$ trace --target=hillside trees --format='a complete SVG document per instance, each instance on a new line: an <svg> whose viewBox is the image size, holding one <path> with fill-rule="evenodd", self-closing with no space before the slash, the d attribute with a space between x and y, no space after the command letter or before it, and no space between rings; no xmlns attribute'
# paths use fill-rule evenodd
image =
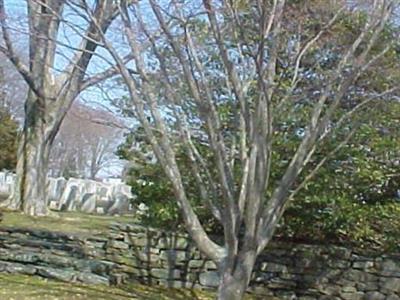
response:
<svg viewBox="0 0 400 300"><path fill-rule="evenodd" d="M4 205L12 209L21 209L26 213L32 215L46 215L48 211L46 203L46 178L48 167L49 154L56 135L69 108L74 100L82 90L115 73L114 69L103 70L92 77L86 76L89 64L99 46L99 30L106 32L116 15L115 1L109 0L95 1L90 8L94 22L89 22L84 14L80 2L64 0L49 0L43 1L27 0L27 21L29 45L29 57L27 65L16 52L13 41L13 29L6 12L5 1L0 0L0 22L2 33L2 43L0 47L0 51L9 59L28 85L29 89L25 103L24 122L18 152L17 175L15 192ZM71 39L59 39L61 31L68 27L75 37ZM63 67L56 55L62 55L67 62ZM60 45L65 49L60 51Z"/></svg>
<svg viewBox="0 0 400 300"><path fill-rule="evenodd" d="M16 157L18 126L17 122L13 119L9 111L9 106L6 100L5 83L4 77L2 72L0 72L0 171L4 169L9 170L14 170L16 163L17 158Z"/></svg>
<svg viewBox="0 0 400 300"><path fill-rule="evenodd" d="M0 171L4 169L9 170L14 170L16 165L17 158L16 155L17 145L18 125L16 121L12 119L11 115L5 109L1 107L0 110Z"/></svg>
<svg viewBox="0 0 400 300"><path fill-rule="evenodd" d="M0 171L4 169L9 170L14 170L15 168L17 159L16 154L17 144L18 126L17 122L13 118L10 112L11 109L7 97L7 79L4 75L3 68L0 67Z"/></svg>
<svg viewBox="0 0 400 300"><path fill-rule="evenodd" d="M55 140L49 163L49 174L54 177L62 176L66 178L70 177L96 179L100 171L105 171L105 169L116 169L121 162L114 153L116 148L122 137L123 123L110 112L97 108L90 107L78 101L73 104L67 114L65 119Z"/></svg>
<svg viewBox="0 0 400 300"><path fill-rule="evenodd" d="M397 51L393 44L397 33L386 29L397 1L374 1L368 12L347 10L347 4L340 1L330 1L328 5L321 1L217 1L205 0L200 4L172 1L167 5L150 0L136 5L130 9L121 2L120 11L125 33L138 74L132 74L118 51L103 33L102 40L115 61L127 88L135 117L139 120L146 137L171 184L187 230L202 253L217 263L220 272L219 299L241 299L251 279L251 273L257 257L269 242L288 203L309 178L319 164L309 170L305 168L321 145L334 135L337 128L348 127L334 151L341 148L358 127L347 124L349 114L339 109L344 105L352 104L351 114L368 101L390 96L397 91L397 83L389 76L385 84L378 87L362 83L368 70L382 71L377 67L381 58L389 52ZM182 175L174 141L178 136L187 156L201 199L223 227L224 239L222 245L212 240L203 227L188 198L188 187ZM289 160L279 160L280 148L275 143L290 130L296 130L297 141L286 149ZM342 32L335 31L339 27L348 24L354 17L360 26L348 26L349 30ZM152 51L142 51L141 44L145 41L151 43ZM209 151L205 153L201 151L199 145L208 147ZM313 2L322 3L316 10ZM280 171L274 174L277 162Z"/></svg>

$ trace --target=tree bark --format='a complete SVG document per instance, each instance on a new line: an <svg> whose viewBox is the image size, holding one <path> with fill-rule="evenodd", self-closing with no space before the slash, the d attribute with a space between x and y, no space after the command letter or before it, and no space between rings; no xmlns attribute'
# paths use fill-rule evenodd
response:
<svg viewBox="0 0 400 300"><path fill-rule="evenodd" d="M230 276L222 281L221 282L218 289L218 300L242 300L247 287L247 280L244 278L239 277L230 275Z"/></svg>
<svg viewBox="0 0 400 300"><path fill-rule="evenodd" d="M15 186L13 192L10 196L7 205L8 209L19 210L23 210L25 214L39 216L48 214L46 191L48 164L51 144L52 140L50 132L54 129L50 122L46 122L42 112L41 106L46 100L39 99L30 91L26 104L26 117L22 133L20 137L18 151L18 158L16 172Z"/></svg>
<svg viewBox="0 0 400 300"><path fill-rule="evenodd" d="M221 280L218 289L218 300L239 300L243 299L243 297L249 284L254 266L256 258L256 251L252 250L248 250L238 254L233 269L228 267L222 267L220 273Z"/></svg>
<svg viewBox="0 0 400 300"><path fill-rule="evenodd" d="M47 193L46 189L47 181L47 176L49 153L49 146L44 136L40 132L40 128L37 132L25 132L24 150L21 158L23 161L24 167L18 175L16 176L21 178L20 183L20 195L22 195L21 204L22 202L22 209L25 214L37 216L46 215L48 214L47 203Z"/></svg>

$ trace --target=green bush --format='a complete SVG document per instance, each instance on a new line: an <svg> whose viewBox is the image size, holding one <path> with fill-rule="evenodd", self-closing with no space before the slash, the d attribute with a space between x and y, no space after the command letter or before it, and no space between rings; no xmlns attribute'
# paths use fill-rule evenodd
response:
<svg viewBox="0 0 400 300"><path fill-rule="evenodd" d="M137 207L144 204L148 209L139 211L138 218L143 224L172 230L177 229L183 229L184 224L179 207L176 202L176 198L171 184L167 178L160 164L156 162L143 135L142 129L138 128L135 132L127 135L124 143L119 146L117 153L120 157L131 161L132 165L127 171L125 180L132 188L132 192L136 197L132 200L132 204ZM208 210L204 205L199 198L199 194L187 160L183 150L177 152L176 160L181 167L182 179L187 195L200 219L203 223L208 231L217 231L221 230L220 226L216 222L209 214Z"/></svg>
<svg viewBox="0 0 400 300"><path fill-rule="evenodd" d="M18 125L15 120L13 120L11 116L8 112L3 109L0 109L0 170L6 169L7 170L14 170L16 166L17 158L17 145Z"/></svg>

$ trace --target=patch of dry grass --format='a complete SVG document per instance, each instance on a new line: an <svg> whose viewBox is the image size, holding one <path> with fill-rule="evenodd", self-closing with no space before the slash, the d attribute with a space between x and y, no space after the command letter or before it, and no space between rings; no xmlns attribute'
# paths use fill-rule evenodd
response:
<svg viewBox="0 0 400 300"><path fill-rule="evenodd" d="M41 229L45 230L58 231L66 233L88 233L93 234L106 232L110 224L114 222L129 223L134 223L134 218L132 215L116 216L112 216L88 214L76 212L52 212L51 216L41 217L31 217L18 212L4 212L3 219L1 226L20 228Z"/></svg>
<svg viewBox="0 0 400 300"><path fill-rule="evenodd" d="M111 287L104 285L92 285L74 284L44 279L40 277L34 276L7 274L0 274L0 299L5 300L74 300L82 299L89 300L120 300L129 299L152 300L186 300L190 299L207 300L213 299L212 294L204 291L179 289L170 289L158 286L146 286L138 284L133 284L121 287Z"/></svg>

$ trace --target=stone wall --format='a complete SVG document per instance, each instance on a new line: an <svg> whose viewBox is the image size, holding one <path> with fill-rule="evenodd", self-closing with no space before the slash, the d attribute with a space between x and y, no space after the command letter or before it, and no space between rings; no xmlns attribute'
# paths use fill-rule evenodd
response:
<svg viewBox="0 0 400 300"><path fill-rule="evenodd" d="M0 272L35 274L45 277L68 281L117 284L126 281L136 281L148 284L162 284L172 287L201 288L214 288L218 283L218 274L214 263L203 258L186 235L156 231L133 225L113 224L107 235L102 236L82 236L38 230L0 228ZM400 255L378 255L335 246L308 245L302 244L274 243L259 257L251 284L250 292L264 295L263 299L294 299L339 299L350 300L354 299L389 300L400 299Z"/></svg>
<svg viewBox="0 0 400 300"><path fill-rule="evenodd" d="M71 178L67 180L63 177L57 178L53 178L49 177L47 183L48 201L50 209L61 211L82 211L88 213L110 214L111 215L127 213L130 209L130 199L133 197L130 186L123 183L113 182L102 182L86 179ZM9 172L0 172L0 199L6 199L12 192L14 187L15 175Z"/></svg>

